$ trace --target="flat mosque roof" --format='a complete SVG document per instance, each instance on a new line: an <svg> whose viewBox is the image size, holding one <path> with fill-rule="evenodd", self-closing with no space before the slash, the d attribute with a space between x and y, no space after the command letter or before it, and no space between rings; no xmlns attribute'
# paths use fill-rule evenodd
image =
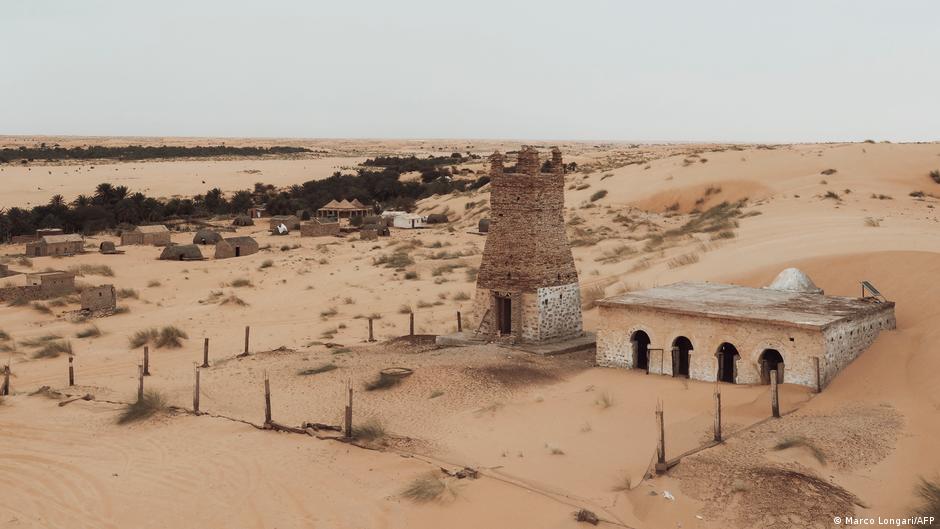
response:
<svg viewBox="0 0 940 529"><path fill-rule="evenodd" d="M739 320L815 329L822 329L834 323L850 318L872 314L895 307L893 302L880 302L874 298L851 298L799 292L702 282L682 282L606 298L598 302L599 306L614 308L623 306L706 318Z"/></svg>

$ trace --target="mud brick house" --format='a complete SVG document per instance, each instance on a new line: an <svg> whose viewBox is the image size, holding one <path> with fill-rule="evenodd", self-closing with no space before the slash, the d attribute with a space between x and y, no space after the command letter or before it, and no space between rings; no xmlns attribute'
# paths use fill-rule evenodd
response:
<svg viewBox="0 0 940 529"><path fill-rule="evenodd" d="M321 219L313 219L300 225L300 233L301 237L337 236L340 231L340 226L338 222L332 221L325 218Z"/></svg>
<svg viewBox="0 0 940 529"><path fill-rule="evenodd" d="M776 281L770 287L760 288L701 282L683 282L607 298L598 302L597 365L641 369L653 374L732 383L769 384L771 370L776 370L778 382L797 384L821 390L847 365L873 343L881 331L896 328L894 304L875 297L853 298L826 295L798 270L789 269L781 273L798 281Z"/></svg>
<svg viewBox="0 0 940 529"><path fill-rule="evenodd" d="M112 310L116 308L116 302L117 298L115 288L111 285L103 285L95 287L88 287L83 289L80 296L80 302L82 310L96 311L101 310Z"/></svg>
<svg viewBox="0 0 940 529"><path fill-rule="evenodd" d="M38 287L42 295L48 297L69 294L75 290L75 276L73 273L64 271L49 271L26 274L26 282L28 286Z"/></svg>
<svg viewBox="0 0 940 529"><path fill-rule="evenodd" d="M556 147L547 166L548 172L542 172L538 151L525 146L519 154L516 168L511 172L504 172L503 157L498 151L490 157L491 197L491 221L478 274L472 321L476 335L487 339L498 338L509 341L540 342L572 338L582 335L582 318L578 275L566 236L563 213L564 203L564 166L561 153Z"/></svg>
<svg viewBox="0 0 940 529"><path fill-rule="evenodd" d="M301 221L299 217L292 215L277 215L269 218L269 228L272 230L276 229L278 225L283 224L290 230L300 229Z"/></svg>
<svg viewBox="0 0 940 529"><path fill-rule="evenodd" d="M170 231L163 225L149 225L147 226L137 226L132 230L122 233L121 238L121 245L142 245L165 246L171 243Z"/></svg>
<svg viewBox="0 0 940 529"><path fill-rule="evenodd" d="M194 260L202 260L204 258L198 245L194 244L182 245L172 244L165 247L158 259L163 260L187 261Z"/></svg>
<svg viewBox="0 0 940 529"><path fill-rule="evenodd" d="M245 256L259 252L259 245L253 238L245 236L236 237L224 238L216 244L214 257L218 259Z"/></svg>
<svg viewBox="0 0 940 529"><path fill-rule="evenodd" d="M59 234L57 235L44 235L34 242L27 243L25 248L27 257L56 256L62 256L73 255L84 252L84 239L81 235L75 234Z"/></svg>

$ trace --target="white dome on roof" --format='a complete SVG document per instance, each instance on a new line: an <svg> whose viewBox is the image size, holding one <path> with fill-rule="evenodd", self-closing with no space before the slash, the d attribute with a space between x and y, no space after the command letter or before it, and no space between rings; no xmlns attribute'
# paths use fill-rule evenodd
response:
<svg viewBox="0 0 940 529"><path fill-rule="evenodd" d="M807 274L796 268L787 268L779 273L773 282L767 288L784 291L809 293L818 294L823 294L823 290L817 287Z"/></svg>

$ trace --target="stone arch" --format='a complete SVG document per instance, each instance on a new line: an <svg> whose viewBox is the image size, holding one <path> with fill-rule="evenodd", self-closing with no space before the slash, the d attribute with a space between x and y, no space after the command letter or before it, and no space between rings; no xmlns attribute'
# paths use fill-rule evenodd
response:
<svg viewBox="0 0 940 529"><path fill-rule="evenodd" d="M777 384L784 382L784 373L785 363L782 354L776 349L768 348L763 350L759 357L758 362L760 373L760 383L766 385L771 383L770 374L771 370L776 370Z"/></svg>
<svg viewBox="0 0 940 529"><path fill-rule="evenodd" d="M685 336L677 336L672 343L672 373L674 377L682 377L689 378L690 374L690 367L691 363L690 353L694 348L691 340Z"/></svg>
<svg viewBox="0 0 940 529"><path fill-rule="evenodd" d="M723 342L718 348L715 354L718 362L717 377L717 381L732 383L736 383L737 377L737 362L740 358L740 354L735 346L729 342Z"/></svg>
<svg viewBox="0 0 940 529"><path fill-rule="evenodd" d="M630 340L632 345L633 365L634 369L642 369L649 372L649 347L651 343L651 339L648 333L641 328L632 332Z"/></svg>

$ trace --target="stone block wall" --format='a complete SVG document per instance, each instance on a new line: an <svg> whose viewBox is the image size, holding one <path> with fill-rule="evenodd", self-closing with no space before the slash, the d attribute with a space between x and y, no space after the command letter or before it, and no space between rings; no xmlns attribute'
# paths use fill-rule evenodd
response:
<svg viewBox="0 0 940 529"><path fill-rule="evenodd" d="M577 282L573 284L541 288L537 292L537 305L536 316L538 320L538 335L536 340L549 340L559 338L578 336L582 333L582 316L581 309L580 288Z"/></svg>
<svg viewBox="0 0 940 529"><path fill-rule="evenodd" d="M116 306L116 293L113 285L100 285L102 286L84 288L81 293L80 300L82 310L89 310L93 311L114 309Z"/></svg>
<svg viewBox="0 0 940 529"><path fill-rule="evenodd" d="M820 360L821 382L822 387L826 387L836 375L874 342L881 331L896 329L896 320L893 303L885 303L883 310L860 318L839 322L828 327L824 330L825 350L825 356Z"/></svg>
<svg viewBox="0 0 940 529"><path fill-rule="evenodd" d="M650 355L650 371L657 374L672 375L673 371L671 350L677 337L684 336L691 341L693 348L690 354L690 378L705 381L715 381L718 373L718 349L724 341L733 344L740 355L736 365L736 382L744 384L760 384L760 356L767 349L774 349L780 352L785 364L785 382L816 388L815 357L824 357L825 345L822 331L804 328L670 313L645 308L599 306L599 327L597 331L597 365L604 366L633 368L634 356L633 333L642 330L650 337L649 349L663 349L662 353L653 350Z"/></svg>

